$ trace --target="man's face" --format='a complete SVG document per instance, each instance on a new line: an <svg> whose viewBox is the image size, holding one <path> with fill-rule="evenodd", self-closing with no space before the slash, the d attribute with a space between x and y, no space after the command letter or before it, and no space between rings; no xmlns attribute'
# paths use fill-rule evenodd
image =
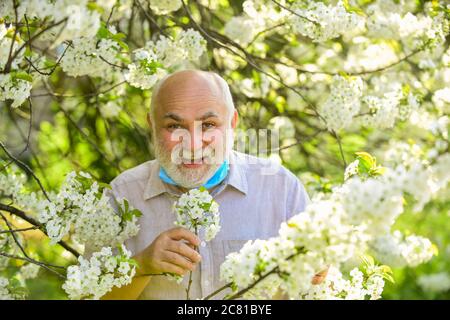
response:
<svg viewBox="0 0 450 320"><path fill-rule="evenodd" d="M205 183L222 164L231 148L232 138L232 131L236 123L236 114L231 118L226 107L220 91L216 86L210 83L205 83L205 79L189 79L189 84L169 83L162 88L158 96L157 105L152 123L152 127L155 140L155 154L160 164L177 184L185 188L197 187Z"/></svg>

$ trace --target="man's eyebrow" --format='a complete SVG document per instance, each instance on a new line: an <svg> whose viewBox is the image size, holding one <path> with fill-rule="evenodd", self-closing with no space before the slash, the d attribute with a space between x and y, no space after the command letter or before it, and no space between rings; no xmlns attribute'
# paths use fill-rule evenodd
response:
<svg viewBox="0 0 450 320"><path fill-rule="evenodd" d="M211 117L217 117L218 119L219 115L219 114L215 112L211 111L207 112L204 115L197 119L195 120L204 120Z"/></svg>
<svg viewBox="0 0 450 320"><path fill-rule="evenodd" d="M162 117L165 119L167 118L172 119L176 121L182 122L183 120L180 116L172 112L168 112ZM219 114L215 112L211 111L209 111L207 112L199 118L195 119L198 120L204 120L211 117L215 117L219 118Z"/></svg>
<svg viewBox="0 0 450 320"><path fill-rule="evenodd" d="M176 114L171 112L169 112L165 114L163 118L165 119L168 118L172 119L176 121L180 121L181 123L182 119L182 118Z"/></svg>

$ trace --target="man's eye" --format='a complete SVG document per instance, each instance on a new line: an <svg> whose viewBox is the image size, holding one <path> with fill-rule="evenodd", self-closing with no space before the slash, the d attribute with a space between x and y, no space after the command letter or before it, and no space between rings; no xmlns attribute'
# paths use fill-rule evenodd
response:
<svg viewBox="0 0 450 320"><path fill-rule="evenodd" d="M177 124L171 124L166 127L169 129L181 129L182 127L181 125Z"/></svg>
<svg viewBox="0 0 450 320"><path fill-rule="evenodd" d="M213 123L203 123L202 126L203 124L203 129L210 129L215 127L215 124Z"/></svg>

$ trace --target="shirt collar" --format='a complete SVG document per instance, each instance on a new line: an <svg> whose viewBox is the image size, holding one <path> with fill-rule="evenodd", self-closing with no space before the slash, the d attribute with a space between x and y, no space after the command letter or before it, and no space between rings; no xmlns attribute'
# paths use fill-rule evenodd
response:
<svg viewBox="0 0 450 320"><path fill-rule="evenodd" d="M144 200L147 200L157 196L163 193L168 192L170 191L163 181L159 178L159 172L160 166L157 160L154 160L150 169L148 180L146 186L145 185L143 196Z"/></svg>
<svg viewBox="0 0 450 320"><path fill-rule="evenodd" d="M229 160L230 164L230 168L229 175L227 178L226 183L232 186L246 195L248 192L248 186L246 173L243 166L240 162L240 159L238 159L236 151L232 150L230 153L230 158Z"/></svg>
<svg viewBox="0 0 450 320"><path fill-rule="evenodd" d="M143 197L145 201L146 200L150 199L166 192L174 195L178 195L174 191L170 189L168 185L159 178L159 174L160 166L157 160L154 160L152 167L151 165L147 183L144 189ZM229 161L230 165L230 169L227 177L223 183L231 186L238 190L244 194L247 194L248 190L248 186L246 174L243 167L239 162L239 159L237 159L236 153L233 149L230 153L230 157Z"/></svg>

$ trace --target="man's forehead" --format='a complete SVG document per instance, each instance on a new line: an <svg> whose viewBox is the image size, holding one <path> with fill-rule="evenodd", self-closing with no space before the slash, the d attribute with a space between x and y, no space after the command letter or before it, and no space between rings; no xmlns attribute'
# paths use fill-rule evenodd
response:
<svg viewBox="0 0 450 320"><path fill-rule="evenodd" d="M179 72L167 78L159 89L155 99L164 103L165 100L182 96L185 97L200 95L216 98L221 98L223 95L222 89L218 81L213 74L202 72Z"/></svg>
<svg viewBox="0 0 450 320"><path fill-rule="evenodd" d="M198 117L202 117L206 113L215 113L216 116L223 115L227 113L226 103L222 93L217 90L211 90L211 87L202 85L205 83L184 83L178 86L172 86L168 88L162 88L165 90L160 90L156 99L155 108L157 116L166 117L166 115L175 114L180 116L187 115Z"/></svg>
<svg viewBox="0 0 450 320"><path fill-rule="evenodd" d="M213 97L218 97L222 96L222 90L217 80L214 75L206 72L196 71L186 71L177 73L167 78L160 88L158 94L158 98L165 99L163 98L171 97L175 94L188 96L192 93L198 92L204 95L209 95Z"/></svg>

